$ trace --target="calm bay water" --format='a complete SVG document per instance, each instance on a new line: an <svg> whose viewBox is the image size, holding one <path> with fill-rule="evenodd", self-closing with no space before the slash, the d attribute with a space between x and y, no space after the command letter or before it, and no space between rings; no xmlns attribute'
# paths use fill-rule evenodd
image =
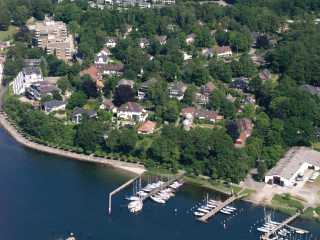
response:
<svg viewBox="0 0 320 240"><path fill-rule="evenodd" d="M193 186L186 186L164 206L149 201L145 203L143 211L137 215L129 214L123 197L130 194L130 188L115 197L113 203L113 212L111 216L107 216L107 194L117 186L131 177L128 173L89 163L84 163L39 153L34 151L28 150L15 143L4 131L0 128L0 240L18 240L22 239L35 240L43 240L60 239L73 231L79 240L90 239L112 239L123 240L132 239L147 240L179 239L188 240L201 238L223 240L257 240L259 235L252 226L264 217L264 209L241 201L234 204L240 209L238 216L228 217L220 214L205 225L195 221L190 209L203 198L207 191ZM298 220L295 225L312 231L312 236L303 239L320 239L320 224L315 222ZM281 220L287 216L277 213L273 213L275 220ZM213 196L218 197L215 193L209 193Z"/></svg>

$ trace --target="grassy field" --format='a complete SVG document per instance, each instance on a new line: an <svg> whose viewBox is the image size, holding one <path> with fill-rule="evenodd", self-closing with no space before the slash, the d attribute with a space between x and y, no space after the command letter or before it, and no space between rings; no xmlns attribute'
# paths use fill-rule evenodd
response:
<svg viewBox="0 0 320 240"><path fill-rule="evenodd" d="M282 195L276 194L273 198L270 207L286 213L292 215L296 213L298 211L303 209L304 207L300 200L297 199L293 197L288 194L280 194Z"/></svg>
<svg viewBox="0 0 320 240"><path fill-rule="evenodd" d="M316 207L318 208L308 208L304 213L302 216L302 218L309 219L314 219L318 221L320 221L320 207Z"/></svg>
<svg viewBox="0 0 320 240"><path fill-rule="evenodd" d="M83 108L87 110L95 110L99 109L99 103L96 101L89 100L84 106Z"/></svg>
<svg viewBox="0 0 320 240"><path fill-rule="evenodd" d="M12 39L14 34L17 32L17 28L13 26L10 26L8 30L6 31L0 31L0 41L6 41Z"/></svg>
<svg viewBox="0 0 320 240"><path fill-rule="evenodd" d="M226 183L222 181L218 181L203 179L199 177L192 177L186 176L185 179L189 182L212 190L226 194L237 193L241 191L242 190L241 187L238 186L233 184Z"/></svg>
<svg viewBox="0 0 320 240"><path fill-rule="evenodd" d="M312 148L316 150L320 151L320 142L316 142L312 143Z"/></svg>

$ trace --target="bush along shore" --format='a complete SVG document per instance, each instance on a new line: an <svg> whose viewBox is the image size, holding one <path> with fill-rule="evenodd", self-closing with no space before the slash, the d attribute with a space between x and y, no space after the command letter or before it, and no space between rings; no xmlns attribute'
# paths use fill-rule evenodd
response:
<svg viewBox="0 0 320 240"><path fill-rule="evenodd" d="M139 175L143 174L146 170L144 166L139 163L134 163L135 159L131 159L117 156L108 156L106 157L102 156L98 156L94 154L89 155L77 153L75 148L62 147L58 147L50 144L44 141L30 136L23 133L13 122L9 120L8 115L4 112L0 112L0 123L3 128L19 143L26 147L39 151L47 153L61 156L77 160L103 164L109 165L115 168L118 168Z"/></svg>
<svg viewBox="0 0 320 240"><path fill-rule="evenodd" d="M59 147L24 133L8 116L5 112L1 111L0 114L0 125L19 143L25 147L46 153L65 157L76 160L89 162L108 165L112 167L120 169L138 175L144 174L147 170L141 162L131 157L122 156L115 154L93 154L87 155L83 153L78 153L79 149L72 147ZM188 183L192 184L227 195L241 191L241 187L236 184L229 183L224 181L212 180L205 178L206 177L192 176L187 174L184 178ZM260 204L292 216L297 210L301 208L302 204L296 200L288 199L288 196L275 196L271 204ZM170 170L160 167L151 166L147 174L162 176L169 176L175 174L175 170ZM300 217L307 219L311 219L320 221L320 208L308 208L306 212ZM243 198L244 201L250 201L248 196L254 192L249 189L243 190L247 193L247 197ZM294 201L294 206L290 205Z"/></svg>

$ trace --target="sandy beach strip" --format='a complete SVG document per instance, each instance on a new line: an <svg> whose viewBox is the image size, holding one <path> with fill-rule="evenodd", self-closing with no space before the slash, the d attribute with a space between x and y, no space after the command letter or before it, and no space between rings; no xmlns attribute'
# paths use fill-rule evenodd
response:
<svg viewBox="0 0 320 240"><path fill-rule="evenodd" d="M47 146L33 142L27 139L19 133L13 125L8 121L5 113L1 112L0 115L0 124L17 142L26 147L45 153L52 154L69 158L76 160L96 163L108 165L112 167L124 170L139 175L143 174L146 170L144 166L140 164L130 163L124 162L117 160L110 159L99 157L97 157L90 155L81 154L68 151Z"/></svg>

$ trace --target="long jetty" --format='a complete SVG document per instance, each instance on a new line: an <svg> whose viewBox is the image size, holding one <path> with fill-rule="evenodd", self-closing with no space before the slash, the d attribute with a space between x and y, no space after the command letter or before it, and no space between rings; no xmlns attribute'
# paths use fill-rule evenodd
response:
<svg viewBox="0 0 320 240"><path fill-rule="evenodd" d="M109 215L111 214L112 208L112 197L123 189L125 188L140 178L141 180L141 176L138 176L128 181L117 188L116 189L109 193L108 210Z"/></svg>
<svg viewBox="0 0 320 240"><path fill-rule="evenodd" d="M207 223L209 218L211 218L217 214L219 212L225 207L230 204L236 200L241 198L245 196L245 194L241 194L242 190L240 193L232 196L223 202L219 203L219 205L203 216L197 219L200 221L204 223Z"/></svg>
<svg viewBox="0 0 320 240"><path fill-rule="evenodd" d="M300 216L305 210L304 208L302 212L300 212L296 213L296 214L288 218L282 222L274 228L260 237L262 238L260 239L265 240L270 240L270 236L274 235L275 233L281 229L286 226Z"/></svg>

